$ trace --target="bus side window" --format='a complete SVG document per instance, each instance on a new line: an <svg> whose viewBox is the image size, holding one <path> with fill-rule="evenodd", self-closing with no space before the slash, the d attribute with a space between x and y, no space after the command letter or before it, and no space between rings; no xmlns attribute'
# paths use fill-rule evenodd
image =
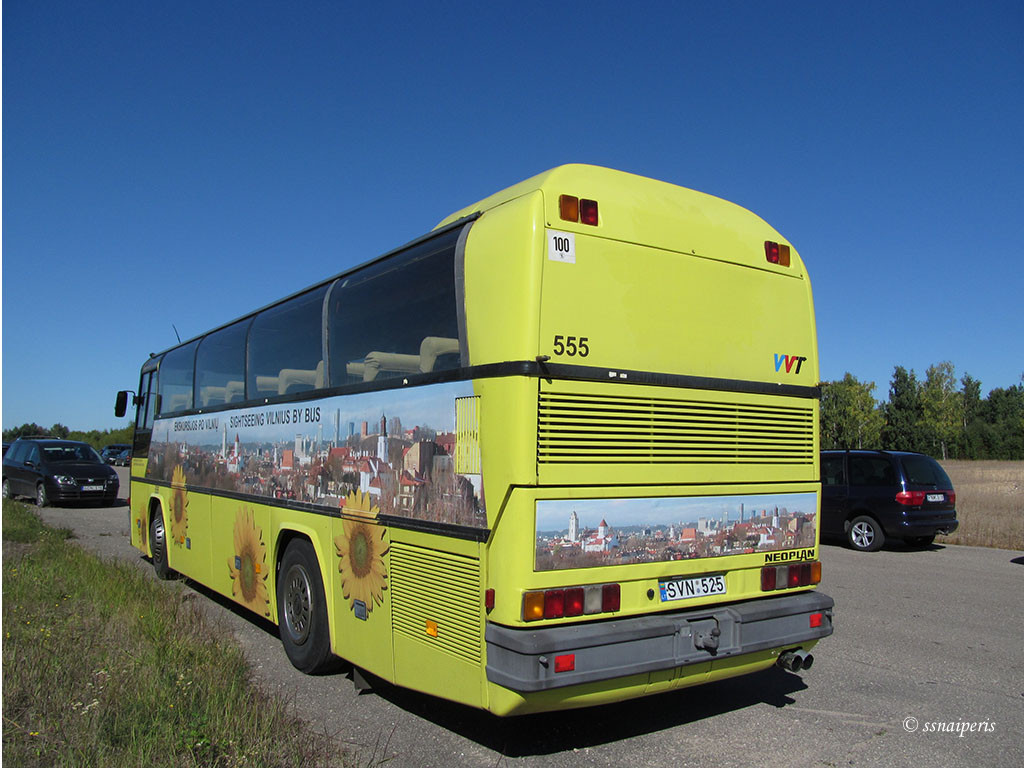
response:
<svg viewBox="0 0 1024 768"><path fill-rule="evenodd" d="M413 246L336 281L329 295L327 314L331 380L329 385L334 386L455 368L461 365L455 278L455 251L461 229L455 229Z"/></svg>
<svg viewBox="0 0 1024 768"><path fill-rule="evenodd" d="M193 388L197 342L192 342L184 346L173 349L165 354L160 364L159 391L161 405L160 414L169 413L193 409Z"/></svg>
<svg viewBox="0 0 1024 768"><path fill-rule="evenodd" d="M328 286L322 286L261 312L253 319L248 342L248 364L247 376L249 396L265 397L297 393L324 387L323 324L323 303Z"/></svg>
<svg viewBox="0 0 1024 768"><path fill-rule="evenodd" d="M209 407L234 402L240 402L245 399L244 384L245 372L246 338L250 323L246 320L221 329L204 337L200 343L196 357L196 385L198 389L198 407Z"/></svg>

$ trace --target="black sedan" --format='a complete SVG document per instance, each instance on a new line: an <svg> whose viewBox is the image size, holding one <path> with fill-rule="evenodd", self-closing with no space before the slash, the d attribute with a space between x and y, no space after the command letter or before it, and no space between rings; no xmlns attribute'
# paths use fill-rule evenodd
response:
<svg viewBox="0 0 1024 768"><path fill-rule="evenodd" d="M119 489L119 480L115 470L103 462L92 447L84 443L68 440L23 438L14 442L3 459L2 491L4 497L28 496L34 498L39 506L60 502L90 502L111 505L116 501Z"/></svg>

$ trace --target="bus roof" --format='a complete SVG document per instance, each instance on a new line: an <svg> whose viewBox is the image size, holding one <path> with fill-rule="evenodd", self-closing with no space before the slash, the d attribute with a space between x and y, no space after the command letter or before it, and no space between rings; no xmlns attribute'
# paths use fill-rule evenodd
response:
<svg viewBox="0 0 1024 768"><path fill-rule="evenodd" d="M762 268L767 267L763 242L771 241L792 245L760 217L741 206L705 193L637 175L593 165L567 164L545 171L451 214L437 225L442 227L468 215L481 214L517 198L539 191L543 194L547 227L588 234ZM563 194L596 200L601 211L597 231L591 226L563 221L559 218L558 199ZM803 266L794 250L792 267L784 271L791 276L804 277Z"/></svg>

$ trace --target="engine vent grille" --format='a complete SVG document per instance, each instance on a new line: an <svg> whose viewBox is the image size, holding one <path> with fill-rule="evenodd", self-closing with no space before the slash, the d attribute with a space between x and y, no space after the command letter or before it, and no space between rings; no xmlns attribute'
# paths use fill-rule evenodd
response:
<svg viewBox="0 0 1024 768"><path fill-rule="evenodd" d="M565 393L541 392L539 400L538 433L538 462L542 464L593 463L620 464L700 464L707 463L814 464L814 407L756 405L733 402Z"/></svg>
<svg viewBox="0 0 1024 768"><path fill-rule="evenodd" d="M482 639L480 581L480 562L476 559L401 543L392 543L390 550L390 583L393 631L475 664L480 664ZM428 621L436 626L436 636L427 633Z"/></svg>

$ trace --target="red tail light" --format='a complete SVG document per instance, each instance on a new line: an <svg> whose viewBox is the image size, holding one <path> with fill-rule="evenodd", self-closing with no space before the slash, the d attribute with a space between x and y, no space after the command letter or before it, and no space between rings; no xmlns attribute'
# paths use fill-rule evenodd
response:
<svg viewBox="0 0 1024 768"><path fill-rule="evenodd" d="M620 585L616 583L604 585L602 591L602 612L612 612L620 610Z"/></svg>
<svg viewBox="0 0 1024 768"><path fill-rule="evenodd" d="M562 590L547 590L544 595L544 618L549 619L560 618L564 615L565 599L565 592Z"/></svg>
<svg viewBox="0 0 1024 768"><path fill-rule="evenodd" d="M565 616L579 616L584 614L584 589L580 587L565 589Z"/></svg>
<svg viewBox="0 0 1024 768"><path fill-rule="evenodd" d="M902 505L909 506L920 506L925 502L926 494L924 491L902 491L896 495L895 500Z"/></svg>
<svg viewBox="0 0 1024 768"><path fill-rule="evenodd" d="M598 226L598 204L596 201L587 199L580 199L580 219L581 223L594 226Z"/></svg>

